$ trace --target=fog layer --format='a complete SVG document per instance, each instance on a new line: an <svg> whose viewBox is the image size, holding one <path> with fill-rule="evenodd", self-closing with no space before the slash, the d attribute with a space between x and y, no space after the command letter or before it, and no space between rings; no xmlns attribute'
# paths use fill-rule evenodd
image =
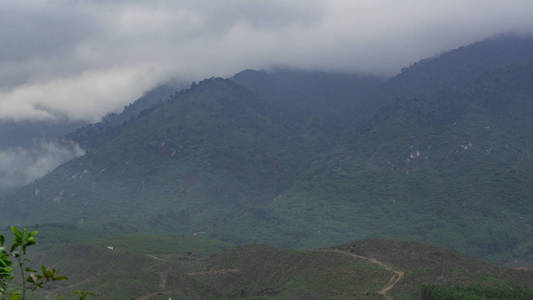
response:
<svg viewBox="0 0 533 300"><path fill-rule="evenodd" d="M268 68L274 66L391 75L419 59L500 33L513 32L530 33L533 27L533 2L526 0L313 0L224 0L218 1L196 0L166 1L78 1L3 0L0 15L0 120L44 120L67 116L74 120L96 121L109 111L116 111L151 87L172 77L186 80L229 75L245 68Z"/></svg>
<svg viewBox="0 0 533 300"><path fill-rule="evenodd" d="M54 168L67 161L84 154L84 152L78 145L71 142L55 143L43 141L30 148L15 147L0 151L0 189L14 188L31 182L41 177Z"/></svg>

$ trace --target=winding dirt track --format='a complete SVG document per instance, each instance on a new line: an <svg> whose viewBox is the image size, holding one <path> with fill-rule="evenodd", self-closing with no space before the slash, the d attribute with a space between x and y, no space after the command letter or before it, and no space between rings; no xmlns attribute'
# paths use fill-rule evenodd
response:
<svg viewBox="0 0 533 300"><path fill-rule="evenodd" d="M349 256L353 258L364 260L382 267L386 270L392 272L393 274L387 284L381 289L377 293L383 296L388 300L395 300L392 296L388 295L388 293L404 276L404 272L395 270L390 266L374 258L367 257L358 255L347 251L343 251L338 249L325 249L317 251L322 252L337 253L343 255ZM222 270L212 270L201 272L188 273L187 275L216 275L239 272L241 270L235 269L224 269ZM137 300L148 300L156 296L161 295L172 295L174 291L162 291L146 294L137 298ZM166 288L166 274L160 273L160 288ZM153 259L163 261L162 259L151 255L147 255Z"/></svg>
<svg viewBox="0 0 533 300"><path fill-rule="evenodd" d="M383 296L388 300L393 300L394 298L387 293L404 277L404 272L395 270L390 266L374 258L367 257L358 255L347 251L343 251L338 249L325 249L318 251L324 252L328 252L337 253L359 259L367 261L371 263L376 264L393 273L393 275L390 279L386 286L385 286L380 290L377 293Z"/></svg>

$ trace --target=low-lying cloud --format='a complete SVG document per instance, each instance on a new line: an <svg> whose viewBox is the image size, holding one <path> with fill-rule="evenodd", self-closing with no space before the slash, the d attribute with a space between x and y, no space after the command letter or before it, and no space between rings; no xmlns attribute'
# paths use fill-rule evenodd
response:
<svg viewBox="0 0 533 300"><path fill-rule="evenodd" d="M530 33L533 29L533 3L529 0L312 0L223 0L219 1L197 0L112 1L36 0L25 1L8 0L1 3L0 20L0 120L45 120L65 116L74 120L96 121L109 111L116 111L151 87L170 78L193 80L214 76L226 76L246 68L268 68L274 66L389 75L422 58L468 43L501 33L514 32Z"/></svg>
<svg viewBox="0 0 533 300"><path fill-rule="evenodd" d="M43 141L30 148L15 147L0 151L0 190L14 188L30 183L36 179L45 175L51 170L63 163L76 157L82 156L85 152L76 144L72 142L49 142Z"/></svg>

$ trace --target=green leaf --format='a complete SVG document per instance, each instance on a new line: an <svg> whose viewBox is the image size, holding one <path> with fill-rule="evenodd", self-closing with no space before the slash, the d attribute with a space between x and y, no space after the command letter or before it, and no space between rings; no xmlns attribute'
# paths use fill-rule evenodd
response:
<svg viewBox="0 0 533 300"><path fill-rule="evenodd" d="M50 277L50 273L44 265L42 267L41 265L41 270L44 278L48 278Z"/></svg>
<svg viewBox="0 0 533 300"><path fill-rule="evenodd" d="M13 292L15 293L12 293L8 299L9 300L20 300L21 298L20 294L17 292Z"/></svg>
<svg viewBox="0 0 533 300"><path fill-rule="evenodd" d="M16 243L12 244L11 249L10 247L10 252L12 253L21 245L19 244ZM16 255L16 253L13 254Z"/></svg>
<svg viewBox="0 0 533 300"><path fill-rule="evenodd" d="M77 294L79 295L79 299L81 300L85 300L87 296L96 296L93 293L88 291L83 290L81 291L74 291L73 294Z"/></svg>
<svg viewBox="0 0 533 300"><path fill-rule="evenodd" d="M53 277L53 280L56 281L64 280L68 280L68 277L64 276L60 276L56 277Z"/></svg>
<svg viewBox="0 0 533 300"><path fill-rule="evenodd" d="M11 265L11 262L9 260L7 256L1 256L0 259L0 267L7 267Z"/></svg>
<svg viewBox="0 0 533 300"><path fill-rule="evenodd" d="M11 226L11 230L13 233L16 239L18 239L22 240L24 236L22 232L17 228L13 226Z"/></svg>

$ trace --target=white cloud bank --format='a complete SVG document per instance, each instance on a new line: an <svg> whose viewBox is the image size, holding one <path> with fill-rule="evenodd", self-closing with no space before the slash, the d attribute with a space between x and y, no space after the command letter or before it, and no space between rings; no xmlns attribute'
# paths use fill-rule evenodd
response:
<svg viewBox="0 0 533 300"><path fill-rule="evenodd" d="M45 175L48 171L53 169L63 163L76 157L84 155L84 151L76 144L71 142L53 143L44 141L29 149L17 147L0 151L0 189L15 188L31 182Z"/></svg>
<svg viewBox="0 0 533 300"><path fill-rule="evenodd" d="M74 120L96 121L109 111L116 111L154 85L173 77L195 80L213 76L226 76L246 68L265 68L276 66L390 75L421 58L497 34L509 32L533 32L533 2L529 0L304 0L250 0L113 1L109 0L83 1L5 0L0 11L0 105L0 120L43 120L66 116Z"/></svg>

